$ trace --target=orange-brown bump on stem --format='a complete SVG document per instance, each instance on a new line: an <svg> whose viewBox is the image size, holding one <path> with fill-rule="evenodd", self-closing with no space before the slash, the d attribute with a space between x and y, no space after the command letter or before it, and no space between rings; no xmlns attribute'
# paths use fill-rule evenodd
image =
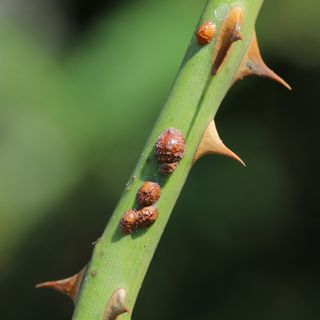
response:
<svg viewBox="0 0 320 320"><path fill-rule="evenodd" d="M161 188L159 184L155 182L147 181L142 184L142 185L139 189L136 196L136 200L139 207L144 207L152 205L157 202L160 197L161 193Z"/></svg>
<svg viewBox="0 0 320 320"><path fill-rule="evenodd" d="M120 288L113 292L113 293L107 304L103 317L103 320L116 320L118 316L124 313L129 313L129 311L125 304L127 297L127 292L124 288Z"/></svg>
<svg viewBox="0 0 320 320"><path fill-rule="evenodd" d="M158 139L156 143L156 157L160 163L173 163L181 161L184 155L185 147L185 140L183 134L177 129L173 128L169 128L162 132Z"/></svg>
<svg viewBox="0 0 320 320"><path fill-rule="evenodd" d="M76 300L79 290L82 279L84 273L86 268L83 268L80 272L68 278L60 280L44 282L36 285L36 288L48 288L56 290L68 296L74 301Z"/></svg>
<svg viewBox="0 0 320 320"><path fill-rule="evenodd" d="M150 226L157 220L158 216L158 209L154 206L151 206L143 208L137 212L138 214L138 227L141 228L145 228Z"/></svg>
<svg viewBox="0 0 320 320"><path fill-rule="evenodd" d="M210 21L207 21L204 23L198 28L196 33L197 43L202 46L210 43L214 37L215 35L216 27L214 23Z"/></svg>
<svg viewBox="0 0 320 320"><path fill-rule="evenodd" d="M243 165L246 166L245 164L237 155L224 145L218 134L214 120L212 120L207 127L202 137L199 145L193 160L194 163L202 157L209 154L216 154L225 156L233 159L239 162Z"/></svg>
<svg viewBox="0 0 320 320"><path fill-rule="evenodd" d="M137 221L138 215L136 211L132 209L131 209L126 212L123 215L119 224L119 228L122 234L130 234L136 230L137 228Z"/></svg>
<svg viewBox="0 0 320 320"><path fill-rule="evenodd" d="M217 37L217 41L216 46L214 52L213 59L212 74L215 75L217 74L229 54L233 44L238 40L242 40L242 36L240 33L243 20L243 10L238 6L231 9L228 13L226 17L221 26L219 33Z"/></svg>
<svg viewBox="0 0 320 320"><path fill-rule="evenodd" d="M254 32L247 51L243 59L239 69L236 75L235 80L236 81L243 79L245 77L253 75L268 78L277 82L285 87L291 91L290 85L269 68L262 59L257 40L256 33Z"/></svg>
<svg viewBox="0 0 320 320"><path fill-rule="evenodd" d="M164 163L160 164L159 169L159 171L162 175L167 176L171 175L175 170L177 168L178 162L173 162L175 163Z"/></svg>

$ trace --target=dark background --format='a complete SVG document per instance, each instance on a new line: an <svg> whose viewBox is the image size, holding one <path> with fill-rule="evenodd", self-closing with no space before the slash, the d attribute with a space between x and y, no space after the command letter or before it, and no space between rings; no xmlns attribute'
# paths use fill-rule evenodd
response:
<svg viewBox="0 0 320 320"><path fill-rule="evenodd" d="M64 278L80 270L90 257L93 242L103 231L166 98L204 4L205 0L121 1L3 0L0 4L0 253L1 319L70 319L73 308L71 300L53 291L33 289L35 284L44 280ZM197 163L189 176L149 270L134 311L133 319L233 319L312 320L320 317L320 222L317 198L319 181L318 169L320 44L319 4L311 0L267 0L263 6L257 25L257 31L265 61L293 86L292 93L266 79L250 78L237 83L225 99L217 116L217 125L224 142L246 161L247 169L228 159L210 156Z"/></svg>

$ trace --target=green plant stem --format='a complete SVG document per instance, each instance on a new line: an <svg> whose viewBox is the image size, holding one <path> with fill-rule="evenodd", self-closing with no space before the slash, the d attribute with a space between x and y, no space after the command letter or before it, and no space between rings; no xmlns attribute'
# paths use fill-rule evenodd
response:
<svg viewBox="0 0 320 320"><path fill-rule="evenodd" d="M245 53L254 30L255 21L263 0L209 0L205 8L199 23L212 19L216 24L218 32L226 13L234 6L240 6L244 13L244 20L241 31L244 40L236 42L226 62L217 75L212 76L211 71L213 49L215 45L215 40L209 45L200 48L193 37L188 50L169 97L132 175L99 242L95 246L93 255L82 283L73 318L79 320L102 320L106 306L113 292L119 288L127 289L128 297L125 305L132 310L151 260L174 206L191 168L193 158L205 128L215 115L222 100L231 86L242 59ZM159 212L159 218L153 226L147 229L137 231L130 235L124 236L119 232L118 225L122 215L127 210L136 206L135 201L136 192L141 185L146 180L159 182L162 188L161 197L157 204ZM186 149L185 156L172 176L167 178L160 175L158 169L158 164L154 156L154 145L161 132L170 126L182 131L186 137ZM120 319L130 319L131 315L123 314Z"/></svg>

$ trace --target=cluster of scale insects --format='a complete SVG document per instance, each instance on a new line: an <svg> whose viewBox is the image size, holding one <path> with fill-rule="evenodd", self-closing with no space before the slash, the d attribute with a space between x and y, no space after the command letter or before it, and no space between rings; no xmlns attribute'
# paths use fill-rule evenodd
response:
<svg viewBox="0 0 320 320"><path fill-rule="evenodd" d="M150 226L157 220L159 213L155 204L160 199L161 193L161 187L157 182L145 181L139 189L136 196L137 209L131 209L124 213L119 224L120 231L124 234L130 234L139 228L145 228ZM155 156L159 163L159 172L163 175L171 175L183 158L185 149L185 140L181 132L174 128L169 128L162 132L157 141L155 147Z"/></svg>
<svg viewBox="0 0 320 320"><path fill-rule="evenodd" d="M139 189L136 195L136 209L131 209L124 213L119 224L120 231L124 234L130 234L140 228L145 228L151 226L157 219L159 214L156 204L161 195L161 188L158 182L145 181ZM161 133L155 145L155 157L159 164L159 170L160 174L167 176L171 175L177 167L184 155L185 147L185 140L181 132L174 128L168 128ZM243 19L243 13L241 7L234 7L228 14L222 24L217 38L212 61L212 75L216 75L229 54L234 42L242 39L240 32ZM264 76L280 83L290 90L290 85L272 71L264 62L260 54L259 47L257 41L256 34L254 33L249 45L249 47L236 75L235 80L239 80L250 75ZM207 127L194 158L194 161L207 154L219 154L228 156L244 164L242 160L223 144L216 130L214 121L212 120ZM77 297L82 278L86 268L83 268L79 273L69 278L61 280L42 283L36 286L39 288L53 288L68 295L75 301ZM108 320L116 319L122 313L129 312L124 303L127 296L127 291L122 288L118 288L112 295L105 310L103 319ZM207 21L200 25L195 34L195 39L200 47L210 44L215 37L216 27L212 21ZM92 277L96 276L96 271L89 272Z"/></svg>
<svg viewBox="0 0 320 320"><path fill-rule="evenodd" d="M131 209L124 213L119 224L120 230L123 234L129 234L140 228L145 228L150 226L157 220L159 213L155 204L159 200L161 193L161 187L157 182L145 181L138 191L136 197L137 209ZM185 148L185 140L183 135L178 129L172 128L168 128L161 133L155 145L155 156L159 163L159 172L163 175L168 176L173 173L184 156ZM196 30L196 38L198 45L203 46L209 44L215 36L216 31L216 27L214 23L210 21L206 21ZM223 56L225 57L232 43L237 40L233 36L229 43L222 45ZM221 59L219 53L214 64L218 64L212 73L216 73L224 59Z"/></svg>

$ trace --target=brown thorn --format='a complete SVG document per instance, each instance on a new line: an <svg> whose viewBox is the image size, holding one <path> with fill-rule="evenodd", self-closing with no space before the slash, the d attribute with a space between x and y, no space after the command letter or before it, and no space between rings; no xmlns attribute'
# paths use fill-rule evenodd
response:
<svg viewBox="0 0 320 320"><path fill-rule="evenodd" d="M36 285L36 288L50 288L58 291L68 296L74 301L76 300L81 282L84 273L86 268L83 268L80 272L70 277L65 279L40 283Z"/></svg>
<svg viewBox="0 0 320 320"><path fill-rule="evenodd" d="M244 162L237 155L224 145L218 134L214 120L212 120L207 127L202 137L194 158L193 163L194 163L202 157L209 154L216 154L225 156L233 159L239 162L244 166L246 166Z"/></svg>
<svg viewBox="0 0 320 320"><path fill-rule="evenodd" d="M219 34L218 33L216 48L214 52L213 59L212 74L216 75L223 64L223 63L229 54L232 46L234 42L238 41L243 39L242 35L240 34L243 17L243 10L239 7L235 7L230 10L222 24Z"/></svg>
<svg viewBox="0 0 320 320"><path fill-rule="evenodd" d="M289 90L292 90L291 86L268 67L262 59L257 40L256 33L254 32L246 54L243 59L237 74L235 78L235 82L236 81L240 80L247 76L254 75L262 77L268 78L277 82L285 87Z"/></svg>
<svg viewBox="0 0 320 320"><path fill-rule="evenodd" d="M104 313L103 320L116 320L119 315L125 313L129 313L129 309L125 306L125 302L127 297L127 292L124 288L120 288L115 291L114 292L109 300Z"/></svg>

